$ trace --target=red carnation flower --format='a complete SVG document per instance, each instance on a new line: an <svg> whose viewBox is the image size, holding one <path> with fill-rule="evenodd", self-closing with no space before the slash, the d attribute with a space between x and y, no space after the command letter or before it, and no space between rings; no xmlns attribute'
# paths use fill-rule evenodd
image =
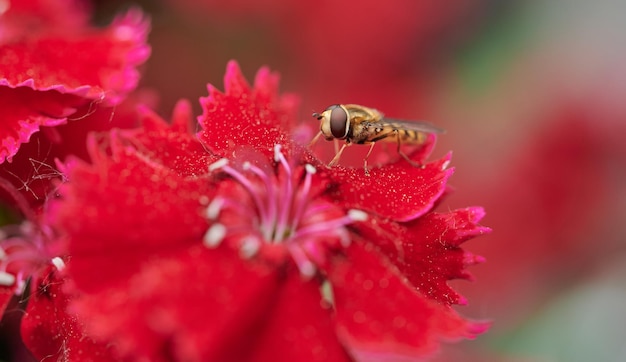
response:
<svg viewBox="0 0 626 362"><path fill-rule="evenodd" d="M138 74L135 67L146 59L149 54L149 48L145 43L148 26L141 12L135 10L117 18L112 25L104 29L94 29L84 22L86 15L78 16L81 12L69 1L63 4L68 8L57 5L47 6L34 1L9 7L8 11L0 17L0 25L9 33L0 40L0 89L4 112L3 130L0 136L3 140L0 152L0 162L13 157L21 144L27 142L32 134L38 131L41 126L54 126L64 123L80 106L94 102L109 104L117 104L127 92L135 88L138 80Z"/></svg>
<svg viewBox="0 0 626 362"><path fill-rule="evenodd" d="M88 23L88 13L79 1L53 1L28 0L8 3L0 9L0 101L3 117L0 122L0 197L24 219L19 225L3 225L0 231L0 312L4 309L14 294L27 296L29 312L23 323L24 331L30 330L28 324L39 326L30 335L38 335L35 341L47 340L47 345L31 345L29 339L24 341L40 359L66 345L65 358L79 359L75 342L82 334L82 328L73 315L63 313L68 297L56 297L59 293L47 293L52 289L59 291L64 280L53 275L65 266L66 254L62 241L42 219L42 207L54 188L53 181L65 178L57 160L71 154L86 158L85 136L89 131L136 126L137 119L130 101L122 102L136 86L138 79L137 67L148 57L149 48L145 43L149 24L139 10L133 10L116 18L110 26L102 29L93 28Z"/></svg>
<svg viewBox="0 0 626 362"><path fill-rule="evenodd" d="M87 24L88 14L77 1L49 1L31 0L10 3L0 17L0 105L3 111L0 120L0 176L9 181L35 205L40 205L50 190L50 180L60 178L54 167L54 157L64 157L69 153L84 153L84 137L72 137L86 130L102 129L108 123L95 120L110 120L113 106L119 105L137 84L139 75L136 68L147 59L150 50L146 43L148 23L140 11L132 10L118 17L107 28L97 29ZM2 197L15 202L3 192ZM102 117L89 117L96 112Z"/></svg>
<svg viewBox="0 0 626 362"><path fill-rule="evenodd" d="M113 131L105 138L90 138L91 164L75 159L66 166L68 181L59 188L60 197L51 203L50 222L67 244L68 261L66 291L70 296L68 311L85 324L85 333L96 341L113 346L123 357L156 360L341 360L420 358L436 350L440 341L474 336L485 330L486 325L461 318L449 305L464 301L445 284L448 279L469 277L464 268L481 260L460 248L459 243L489 230L477 224L483 213L479 207L439 214L431 210L446 188L448 158L417 168L403 160L372 170L368 179L362 169L328 168L288 134L294 108L293 97L277 96L277 77L262 68L252 88L246 83L235 63L229 64L224 94L210 87L210 96L202 101L205 113L199 118L202 129L197 138L187 131L191 114L188 103L179 103L171 126L145 110L143 129L131 131Z"/></svg>

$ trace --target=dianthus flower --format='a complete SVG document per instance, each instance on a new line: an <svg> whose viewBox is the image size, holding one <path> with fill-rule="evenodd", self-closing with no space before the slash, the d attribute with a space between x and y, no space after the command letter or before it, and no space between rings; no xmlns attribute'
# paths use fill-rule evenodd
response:
<svg viewBox="0 0 626 362"><path fill-rule="evenodd" d="M23 219L20 224L0 226L0 312L15 293L28 302L28 313L22 324L25 343L38 358L56 355L67 360L82 360L80 351L74 342L80 341L83 351L90 350L90 355L104 356L108 352L104 345L100 352L86 345L92 340L82 337L80 323L72 316L64 319L66 302L70 298L60 289L65 279L57 274L65 267L67 254L61 241L45 221L45 202L54 190L54 182L64 179L58 160L70 154L86 159L85 134L95 130L107 130L113 127L136 127L137 118L126 97L136 87L139 77L137 67L147 59L150 49L146 43L148 22L140 10L132 10L115 18L110 26L97 29L88 23L89 15L83 2L72 0L51 1L39 0L0 1L0 104L2 111L0 118L0 196L3 212L14 213ZM63 353L59 354L60 344L66 345Z"/></svg>
<svg viewBox="0 0 626 362"><path fill-rule="evenodd" d="M77 326L67 338L76 342L76 334L85 336L91 347L106 345L117 358L163 361L242 360L387 360L423 358L437 349L440 341L471 338L486 329L487 324L463 319L450 305L465 301L445 284L449 279L470 277L464 268L482 260L458 247L464 241L489 230L476 224L484 214L479 207L440 213L431 210L447 188L449 156L416 168L404 160L371 170L368 178L362 168L327 167L306 148L293 140L290 133L297 104L292 96L278 96L278 77L263 68L249 87L235 62L229 63L223 93L209 86L209 97L200 100L204 111L199 118L201 129L196 136L188 131L191 119L190 105L182 101L176 108L170 125L145 108L142 129L110 131L109 135L89 138L90 163L72 158L62 169L68 180L57 189L60 196L50 202L47 222L67 247L64 295L68 297L65 318L71 318ZM421 161L428 150L412 156ZM68 347L60 342L59 351Z"/></svg>
<svg viewBox="0 0 626 362"><path fill-rule="evenodd" d="M149 25L142 12L135 9L119 16L106 28L95 28L88 23L89 15L85 6L76 0L47 1L39 0L3 1L0 5L0 105L2 112L0 119L0 177L10 181L34 204L41 204L50 190L50 180L61 176L54 171L54 157L62 158L69 154L84 153L84 137L76 137L87 130L109 129L113 106L119 105L136 86L139 79L137 67L146 60L150 52L146 42ZM12 198L0 191L1 197L12 202ZM93 112L101 113L101 117L89 117Z"/></svg>

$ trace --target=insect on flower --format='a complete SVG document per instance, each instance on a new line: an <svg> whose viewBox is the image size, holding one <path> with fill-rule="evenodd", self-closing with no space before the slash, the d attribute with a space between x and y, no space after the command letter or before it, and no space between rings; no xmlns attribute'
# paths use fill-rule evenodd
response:
<svg viewBox="0 0 626 362"><path fill-rule="evenodd" d="M313 117L321 121L320 131L310 143L312 145L323 135L326 140L346 140L341 149L337 150L335 155L328 165L332 166L336 164L345 148L353 144L368 144L370 148L364 160L364 172L368 175L367 160L376 142L383 141L397 143L397 152L406 160L413 165L422 166L411 160L401 149L401 144L420 145L425 142L429 133L443 133L444 130L423 122L417 122L387 118L381 113L375 109L353 104L336 104L328 107L321 113L313 113Z"/></svg>

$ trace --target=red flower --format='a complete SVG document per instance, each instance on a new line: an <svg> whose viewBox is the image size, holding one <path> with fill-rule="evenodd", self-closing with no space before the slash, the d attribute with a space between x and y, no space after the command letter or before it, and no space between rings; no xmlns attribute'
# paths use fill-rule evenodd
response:
<svg viewBox="0 0 626 362"><path fill-rule="evenodd" d="M51 267L42 274L42 278L37 277L33 279L34 288L30 297L26 312L21 322L21 332L24 343L35 357L39 360L50 358L54 360L75 361L85 360L98 361L107 361L116 360L114 350L109 346L97 342L85 335L83 328L78 319L67 311L67 305L71 297L63 291L64 280L59 277L56 268Z"/></svg>
<svg viewBox="0 0 626 362"><path fill-rule="evenodd" d="M54 172L53 159L84 148L84 138L71 139L76 124L86 123L98 117L87 117L95 112L106 118L114 111L109 107L120 103L137 84L138 78L137 66L147 59L150 50L146 43L148 24L140 10L133 10L115 19L109 27L97 30L87 24L88 14L76 1L64 1L54 2L33 0L29 1L12 2L0 17L0 106L3 110L0 122L0 176L10 181L29 198L34 200L43 199L49 190L49 180L60 176ZM96 125L77 126L81 128L96 129L103 127L100 123ZM62 131L57 127L66 124ZM19 152L24 144L27 149Z"/></svg>
<svg viewBox="0 0 626 362"><path fill-rule="evenodd" d="M89 131L136 126L137 116L129 117L134 111L128 101L121 103L136 86L138 79L136 67L147 58L150 49L145 43L149 25L140 11L133 10L115 19L111 26L98 30L88 25L88 14L78 1L26 1L5 3L0 12L0 105L3 111L0 123L0 196L24 218L20 225L6 225L1 227L0 254L0 312L4 309L12 296L24 292L29 296L28 313L23 325L25 331L29 330L28 323L40 326L26 333L37 341L47 341L45 345L32 345L31 351L39 358L48 358L53 351L73 360L81 355L76 343L90 339L79 338L83 332L73 315L63 313L68 296L56 297L59 293L40 293L41 289L60 290L63 280L52 275L64 267L65 249L53 230L41 220L44 203L54 189L52 180L61 180L64 176L57 159L71 154L86 158L84 137ZM24 290L29 279L30 290Z"/></svg>
<svg viewBox="0 0 626 362"><path fill-rule="evenodd" d="M468 278L464 268L481 260L458 248L461 242L488 230L476 224L483 214L477 207L438 215L430 210L446 188L448 158L417 169L404 161L372 170L368 179L361 169L329 168L289 137L293 99L276 95L277 77L264 69L259 72L253 88L247 85L235 63L230 64L225 78L226 93L209 88L210 96L202 101L204 109L198 140L186 131L190 116L189 104L179 103L171 127L146 110L143 130L111 132L105 140L89 139L90 164L76 159L67 166L68 183L62 185L51 206L50 221L67 242L68 268L69 309L85 323L88 335L103 343L111 343L122 356L155 360L336 360L421 357L436 349L439 341L473 336L483 331L487 325L463 320L449 305L462 299L444 284L451 278Z"/></svg>

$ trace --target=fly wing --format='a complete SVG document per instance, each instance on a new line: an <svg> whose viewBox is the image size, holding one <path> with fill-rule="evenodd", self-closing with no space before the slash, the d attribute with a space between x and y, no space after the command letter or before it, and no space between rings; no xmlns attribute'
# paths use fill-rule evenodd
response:
<svg viewBox="0 0 626 362"><path fill-rule="evenodd" d="M376 122L376 126L383 128L391 128L399 131L404 130L427 133L435 133L440 134L445 133L445 130L437 127L428 123L419 121L411 121L394 119L384 117L380 122Z"/></svg>

